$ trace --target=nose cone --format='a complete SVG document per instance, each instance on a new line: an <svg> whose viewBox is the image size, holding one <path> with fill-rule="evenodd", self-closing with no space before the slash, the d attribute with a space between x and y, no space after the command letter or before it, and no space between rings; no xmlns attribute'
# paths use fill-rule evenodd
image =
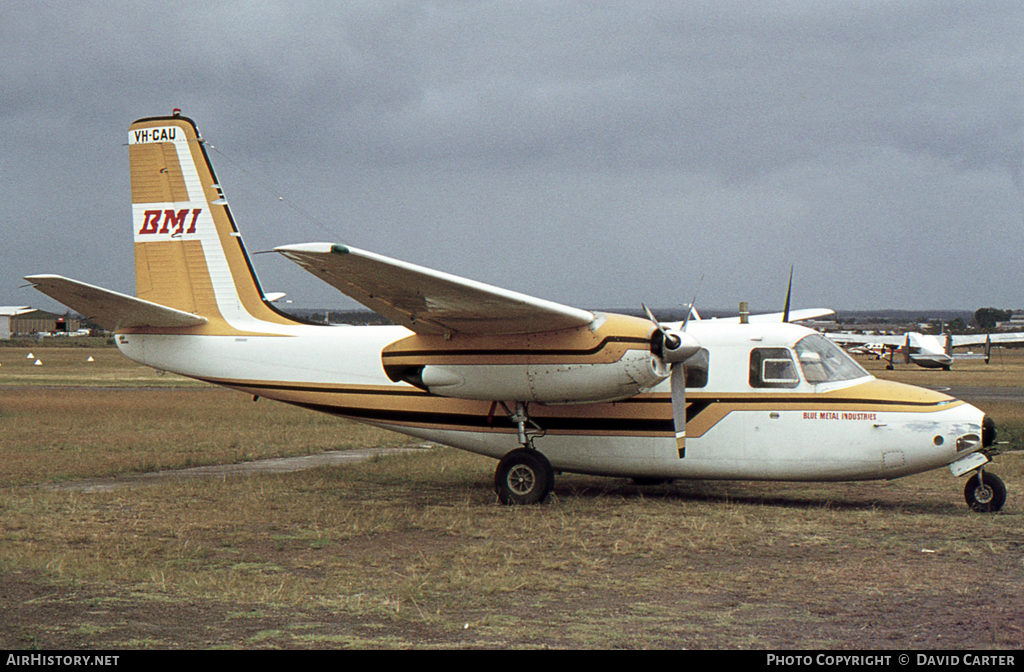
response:
<svg viewBox="0 0 1024 672"><path fill-rule="evenodd" d="M935 431L931 441L932 445L927 447L928 459L934 462L935 467L946 466L984 448L984 427L985 413L971 404L955 399L945 409L935 414L935 422L926 431Z"/></svg>
<svg viewBox="0 0 1024 672"><path fill-rule="evenodd" d="M889 381L873 380L845 391L879 409L878 416L873 426L878 432L882 454L882 468L884 478L894 478L944 467L983 447L982 428L984 413L972 405L942 392Z"/></svg>

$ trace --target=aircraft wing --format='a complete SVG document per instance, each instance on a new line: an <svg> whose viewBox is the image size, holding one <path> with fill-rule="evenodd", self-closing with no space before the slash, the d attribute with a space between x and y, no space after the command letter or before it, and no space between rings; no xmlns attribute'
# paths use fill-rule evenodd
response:
<svg viewBox="0 0 1024 672"><path fill-rule="evenodd" d="M953 347L980 345L984 345L989 341L994 344L1024 343L1024 333L1020 332L1006 332L1002 333L983 334L967 335L953 335Z"/></svg>
<svg viewBox="0 0 1024 672"><path fill-rule="evenodd" d="M203 317L67 278L56 275L34 275L25 277L36 289L67 306L110 331L135 327L187 327L205 324L208 320Z"/></svg>
<svg viewBox="0 0 1024 672"><path fill-rule="evenodd" d="M790 322L796 322L834 315L835 311L831 309L821 308L819 309L810 309L790 310L788 320ZM784 315L783 311L778 313L754 314L748 316L748 323L782 323ZM725 318L716 318L716 321L721 322L739 323L740 318L737 316Z"/></svg>
<svg viewBox="0 0 1024 672"><path fill-rule="evenodd" d="M903 346L906 341L906 335L878 335L848 334L836 332L827 332L823 334L835 343L842 345L855 345L878 344L890 347L896 347Z"/></svg>
<svg viewBox="0 0 1024 672"><path fill-rule="evenodd" d="M393 321L419 333L513 334L542 332L588 325L596 318L591 312L543 300L343 245L327 243L279 246L275 250L353 299Z"/></svg>

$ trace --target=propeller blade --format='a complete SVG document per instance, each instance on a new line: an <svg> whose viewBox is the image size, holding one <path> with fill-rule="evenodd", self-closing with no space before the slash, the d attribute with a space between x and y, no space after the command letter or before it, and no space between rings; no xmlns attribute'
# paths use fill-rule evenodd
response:
<svg viewBox="0 0 1024 672"><path fill-rule="evenodd" d="M643 303L641 303L642 308L647 318L652 322L658 326L659 330L664 331L660 323L653 314L647 306Z"/></svg>
<svg viewBox="0 0 1024 672"><path fill-rule="evenodd" d="M664 327L656 318L646 305L643 302L641 305L648 319L654 323L661 335L661 341L657 349L662 352L656 353L664 359L664 353L668 351L674 350L680 346L680 339Z"/></svg>
<svg viewBox="0 0 1024 672"><path fill-rule="evenodd" d="M686 331L688 324L689 320L694 313L694 307L697 295L699 291L701 285L704 278L703 272L700 278L692 300L691 300L687 314L682 326L682 330Z"/></svg>
<svg viewBox="0 0 1024 672"><path fill-rule="evenodd" d="M683 366L672 366L671 379L671 393L675 436L679 459L685 457L686 415L685 370Z"/></svg>

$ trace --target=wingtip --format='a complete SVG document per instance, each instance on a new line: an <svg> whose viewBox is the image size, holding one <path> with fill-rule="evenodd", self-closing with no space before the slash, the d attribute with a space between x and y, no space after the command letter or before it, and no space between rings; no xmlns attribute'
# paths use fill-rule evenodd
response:
<svg viewBox="0 0 1024 672"><path fill-rule="evenodd" d="M325 254L333 252L335 247L345 247L333 243L323 242L318 242L314 243L307 243L284 245L273 248L273 251L284 254L293 253L302 253Z"/></svg>

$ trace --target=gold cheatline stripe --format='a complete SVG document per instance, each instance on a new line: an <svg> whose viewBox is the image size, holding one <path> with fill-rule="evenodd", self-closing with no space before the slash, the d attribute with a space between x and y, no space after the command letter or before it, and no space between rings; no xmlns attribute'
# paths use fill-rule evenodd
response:
<svg viewBox="0 0 1024 672"><path fill-rule="evenodd" d="M514 427L499 410L488 423L491 402L437 396L411 388L290 383L263 381L245 381L202 378L208 382L328 413L386 424L477 431L508 432ZM545 429L554 434L590 434L676 437L669 394L651 393L620 401L596 404L532 407L531 416ZM688 394L686 436L698 439L734 411L764 411L902 412L927 413L964 404L960 400L924 402L846 398L824 398L820 395L783 398L776 394L725 398L721 395Z"/></svg>

